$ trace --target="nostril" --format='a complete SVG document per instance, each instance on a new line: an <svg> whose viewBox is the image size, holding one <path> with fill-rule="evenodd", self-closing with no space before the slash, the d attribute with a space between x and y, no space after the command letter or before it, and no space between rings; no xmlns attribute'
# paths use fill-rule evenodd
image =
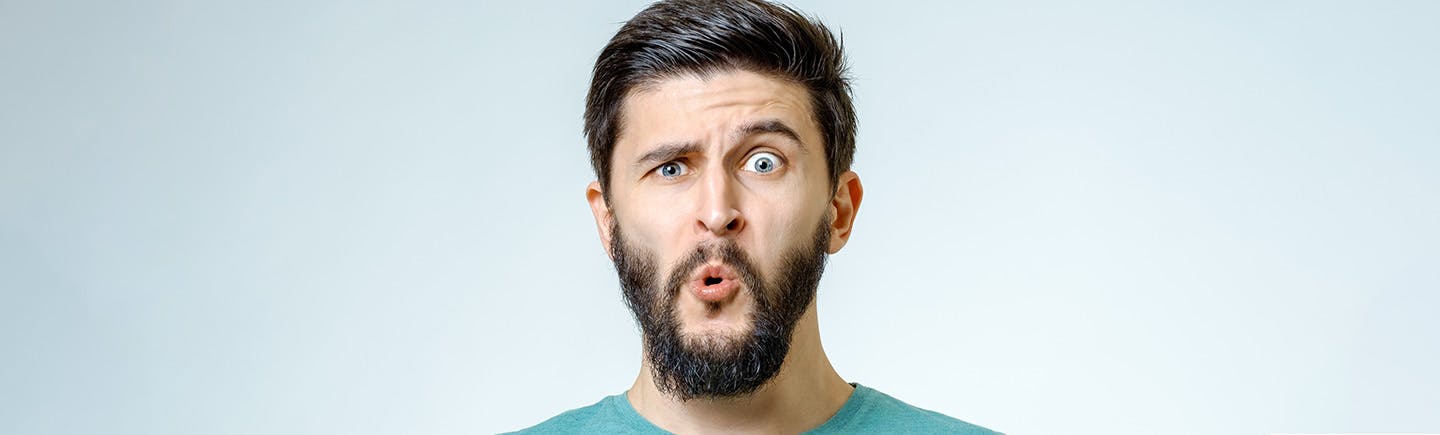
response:
<svg viewBox="0 0 1440 435"><path fill-rule="evenodd" d="M738 219L734 220L731 220L726 227L727 229L732 231L737 229L739 227L740 223Z"/></svg>

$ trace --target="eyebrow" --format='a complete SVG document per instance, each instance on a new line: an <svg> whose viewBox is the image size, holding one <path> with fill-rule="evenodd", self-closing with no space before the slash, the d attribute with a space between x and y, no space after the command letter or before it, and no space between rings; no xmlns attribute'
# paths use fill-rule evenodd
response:
<svg viewBox="0 0 1440 435"><path fill-rule="evenodd" d="M635 162L632 166L641 166L650 163L657 163L666 162L677 159L681 156L694 153L701 151L702 147L698 142L685 142L683 143L671 143L662 145L659 147L646 153Z"/></svg>
<svg viewBox="0 0 1440 435"><path fill-rule="evenodd" d="M802 153L808 153L808 150L796 131L778 119L765 119L746 124L736 129L733 135L737 141L755 135L772 133L782 135L790 139L799 146ZM699 142L691 142L666 143L642 155L632 166L640 166L652 163L667 162L688 154L700 152L703 148Z"/></svg>
<svg viewBox="0 0 1440 435"><path fill-rule="evenodd" d="M789 138L798 145L802 153L808 153L808 150L796 131L778 119L766 119L750 123L743 126L738 129L736 135L738 139L760 134L773 133L780 134Z"/></svg>

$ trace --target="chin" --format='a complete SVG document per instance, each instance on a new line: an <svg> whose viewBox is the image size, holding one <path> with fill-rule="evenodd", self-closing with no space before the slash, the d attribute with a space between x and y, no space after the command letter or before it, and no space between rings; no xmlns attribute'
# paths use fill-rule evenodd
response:
<svg viewBox="0 0 1440 435"><path fill-rule="evenodd" d="M740 347L744 346L752 330L749 324L741 326L703 328L687 328L682 334L682 339L686 349L694 353L711 354L728 354L738 351Z"/></svg>

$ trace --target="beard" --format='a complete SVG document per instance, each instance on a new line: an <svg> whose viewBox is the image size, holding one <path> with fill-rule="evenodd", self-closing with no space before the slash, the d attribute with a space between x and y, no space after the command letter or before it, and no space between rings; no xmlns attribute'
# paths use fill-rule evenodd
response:
<svg viewBox="0 0 1440 435"><path fill-rule="evenodd" d="M772 280L760 271L751 258L728 237L701 244L674 264L666 281L660 283L656 255L626 242L618 224L612 224L612 253L626 303L642 331L644 348L652 370L653 380L659 391L683 401L695 398L731 398L749 395L770 381L779 371L788 352L795 327L815 297L827 257L826 249L830 234L826 219L822 219L812 237L784 253ZM689 336L683 333L677 303L680 291L687 291L689 273L698 267L716 259L734 270L744 287L737 297L750 297L749 330L735 336L713 335Z"/></svg>

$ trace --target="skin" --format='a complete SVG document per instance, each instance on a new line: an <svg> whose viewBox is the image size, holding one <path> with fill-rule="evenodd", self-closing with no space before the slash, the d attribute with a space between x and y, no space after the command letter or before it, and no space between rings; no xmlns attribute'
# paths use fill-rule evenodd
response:
<svg viewBox="0 0 1440 435"><path fill-rule="evenodd" d="M627 96L623 109L624 127L613 152L608 204L599 182L590 182L586 192L603 246L611 256L611 223L618 220L626 235L626 241L658 256L662 277L670 275L670 266L707 239L730 238L754 260L767 278L774 276L783 253L809 242L818 223L825 217L831 233L826 252L834 254L846 245L864 190L855 172L843 172L832 192L820 129L813 117L808 93L801 85L746 71L731 71L703 77L688 75L671 78ZM838 411L854 390L833 369L820 342L816 305L812 302L796 328L790 350L779 373L755 394L743 398L721 399L700 398L682 402L661 393L654 384L646 357L627 398L640 415L665 430L680 433L799 433L823 424ZM681 331L688 337L732 338L749 330L747 315L752 308L749 289L742 286L735 296L716 304L705 304L686 288L677 297ZM691 145L690 149L665 161L639 161L648 153L674 145ZM782 164L766 174L756 170L753 156L766 151ZM788 126L799 139L775 131L744 132L744 127L766 122ZM678 162L684 167L676 176L666 177L656 170L666 162Z"/></svg>

